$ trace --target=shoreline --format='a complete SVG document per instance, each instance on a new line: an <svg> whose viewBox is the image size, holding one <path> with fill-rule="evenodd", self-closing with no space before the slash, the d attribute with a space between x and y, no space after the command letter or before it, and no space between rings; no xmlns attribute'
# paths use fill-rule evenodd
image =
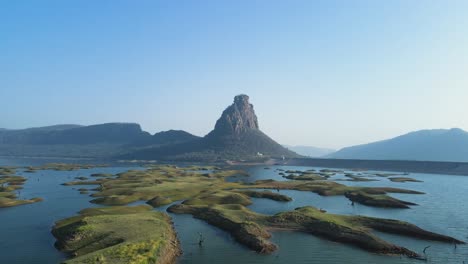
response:
<svg viewBox="0 0 468 264"><path fill-rule="evenodd" d="M415 161L393 160L370 160L348 159L331 159L309 158L303 158L301 159L290 159L280 165L289 166L307 166L314 167L335 168L355 170L373 170L386 171L401 172L416 173L439 174L455 175L464 176L468 176L468 162L448 162L426 161Z"/></svg>
<svg viewBox="0 0 468 264"><path fill-rule="evenodd" d="M158 160L114 160L106 158L90 157L50 157L42 156L38 157L28 156L8 156L0 155L0 159L30 159L45 160L50 159L71 160L103 161L125 165L162 164L171 164L175 163L180 164L208 164L234 166L294 166L317 167L343 169L361 171L370 170L409 173L443 174L450 175L468 176L468 162L429 161L390 160L372 160L350 159L336 159L314 158L295 158L283 160L272 158L262 162L254 161L237 161L229 160L213 162L214 161L180 161Z"/></svg>

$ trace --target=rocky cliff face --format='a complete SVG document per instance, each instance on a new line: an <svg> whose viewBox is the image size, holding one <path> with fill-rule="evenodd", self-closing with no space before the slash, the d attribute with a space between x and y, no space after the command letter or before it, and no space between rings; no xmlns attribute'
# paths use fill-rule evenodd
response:
<svg viewBox="0 0 468 264"><path fill-rule="evenodd" d="M253 105L249 103L249 97L246 95L239 95L234 98L234 103L225 109L220 117L217 121L213 130L203 138L197 139L182 143L159 147L146 148L129 154L119 158L126 159L151 159L174 160L196 161L245 160L257 159L260 157L273 157L277 158L286 157L298 157L297 154L283 147L265 134L259 129L258 120L254 110Z"/></svg>
<svg viewBox="0 0 468 264"><path fill-rule="evenodd" d="M233 134L237 135L247 131L251 129L257 130L259 129L257 116L255 114L253 107L253 105L249 103L249 97L246 95L239 95L234 98L234 103L224 110L221 117L217 120L214 131L217 134Z"/></svg>
<svg viewBox="0 0 468 264"><path fill-rule="evenodd" d="M250 103L248 95L239 95L234 97L234 103L225 109L220 117L217 121L214 129L202 139L203 145L207 148L223 154L225 156L245 158L255 156L260 153L266 156L279 157L283 156L290 157L297 156L297 154L283 147L265 134L259 129L258 120L253 107Z"/></svg>

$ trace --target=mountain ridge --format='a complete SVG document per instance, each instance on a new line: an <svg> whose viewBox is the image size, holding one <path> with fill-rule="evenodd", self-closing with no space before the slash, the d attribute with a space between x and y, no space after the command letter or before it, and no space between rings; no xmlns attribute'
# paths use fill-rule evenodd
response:
<svg viewBox="0 0 468 264"><path fill-rule="evenodd" d="M171 144L179 142L184 142L198 137L184 131L178 131L172 130L159 132L153 135L142 130L140 125L135 123L108 123L85 126L77 125L56 125L50 126L11 130L0 130L0 155L7 156L55 157L101 158L105 158L124 153L141 148L156 145L160 145Z"/></svg>
<svg viewBox="0 0 468 264"><path fill-rule="evenodd" d="M351 159L389 160L405 160L428 161L445 161L464 162L468 161L468 132L458 128L450 129L426 129L412 132L392 138L380 141L348 147L342 149L336 152L326 156L326 158Z"/></svg>
<svg viewBox="0 0 468 264"><path fill-rule="evenodd" d="M15 130L0 130L0 155L13 156L86 157L123 158L133 159L198 160L253 159L273 157L300 157L297 154L285 148L259 130L258 119L247 95L239 95L234 98L234 102L224 110L221 116L216 122L214 129L204 137L199 137L182 130L171 130L158 132L153 135L142 130L140 125L135 123L109 123L84 126L66 124Z"/></svg>

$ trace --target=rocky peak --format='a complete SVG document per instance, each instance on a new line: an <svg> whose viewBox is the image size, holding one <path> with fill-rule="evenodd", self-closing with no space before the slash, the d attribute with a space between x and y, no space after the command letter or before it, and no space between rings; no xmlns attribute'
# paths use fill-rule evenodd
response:
<svg viewBox="0 0 468 264"><path fill-rule="evenodd" d="M257 117L254 112L253 105L249 103L249 97L246 95L239 95L234 97L234 103L224 110L221 116L216 123L215 128L216 132L224 133L239 134L248 130L252 129L257 130L259 129Z"/></svg>

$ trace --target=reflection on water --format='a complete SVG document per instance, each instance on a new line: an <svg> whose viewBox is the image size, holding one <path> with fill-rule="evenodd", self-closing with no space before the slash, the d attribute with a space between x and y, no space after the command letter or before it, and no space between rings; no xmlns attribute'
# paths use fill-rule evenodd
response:
<svg viewBox="0 0 468 264"><path fill-rule="evenodd" d="M254 203L248 207L254 211L266 214L274 214L281 211L292 210L297 207L309 205L324 209L331 213L369 216L399 219L411 222L429 230L453 236L463 240L468 240L468 206L463 202L467 200L468 177L444 175L411 174L410 177L425 181L421 183L394 183L385 178L377 178L379 182L339 182L347 185L370 186L387 186L407 188L426 192L426 195L392 194L396 198L410 201L420 204L409 209L381 209L356 204L352 207L346 198L341 196L323 197L313 193L288 190L281 190L280 193L293 197L293 201L285 203L264 199L253 199ZM128 170L127 166L74 171L42 171L30 174L18 172L29 178L21 193L21 198L44 197L43 202L16 207L0 209L0 256L1 263L58 263L66 257L53 247L54 239L50 233L54 221L71 216L81 209L96 206L89 203L90 197L79 193L73 186L63 186L59 184L72 180L75 176L88 176L95 172L116 173ZM188 215L179 215L171 214L184 252L178 263L346 263L421 263L415 260L371 254L362 250L318 238L307 234L290 232L274 232L272 240L280 246L279 250L270 255L261 255L251 251L235 242L228 234ZM468 247L450 245L379 233L378 235L390 241L419 252L426 246L431 246L427 251L430 263L468 263ZM262 179L284 180L276 169L295 170L307 170L311 167L288 167L272 166L270 170L258 165L247 169L251 177L230 178L231 181L241 180L250 182ZM22 160L17 161L0 159L0 165L37 165L45 162ZM206 239L202 248L198 244L198 235L200 231ZM339 179L343 175L336 175L334 179ZM165 211L166 207L157 209Z"/></svg>

